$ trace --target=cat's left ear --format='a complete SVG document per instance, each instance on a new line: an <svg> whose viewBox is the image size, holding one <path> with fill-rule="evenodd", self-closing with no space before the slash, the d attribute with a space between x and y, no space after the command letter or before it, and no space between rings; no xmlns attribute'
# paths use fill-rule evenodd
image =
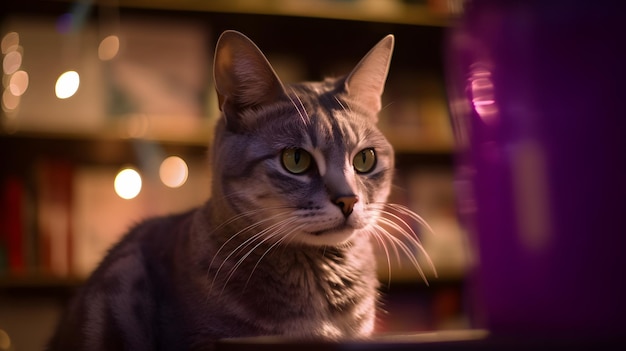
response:
<svg viewBox="0 0 626 351"><path fill-rule="evenodd" d="M232 110L237 112L247 109L260 107L273 102L285 96L283 85L268 61L261 51L248 37L236 31L228 30L221 35L216 46L214 62L214 77L220 111ZM245 125L251 121L233 120L227 120L230 125ZM237 113L232 113L230 117L241 116Z"/></svg>
<svg viewBox="0 0 626 351"><path fill-rule="evenodd" d="M370 113L374 115L380 111L381 107L381 98L384 88L389 68L394 45L394 35L388 35L379 42L365 55L348 76L345 81L345 89L352 101Z"/></svg>

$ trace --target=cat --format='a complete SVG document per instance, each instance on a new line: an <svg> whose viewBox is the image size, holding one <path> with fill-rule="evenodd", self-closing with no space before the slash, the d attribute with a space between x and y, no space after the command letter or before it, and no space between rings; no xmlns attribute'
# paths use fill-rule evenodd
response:
<svg viewBox="0 0 626 351"><path fill-rule="evenodd" d="M366 338L373 334L379 302L379 289L373 245L377 241L389 256L391 250L406 253L419 269L407 240L421 248L414 232L404 218L422 219L405 207L386 203L391 188L394 166L394 149L376 126L394 43L394 35L388 35L372 48L347 76L316 82L283 84L261 51L250 39L237 31L225 31L216 44L213 72L221 115L216 125L211 157L212 172L211 197L204 205L185 213L146 220L133 228L113 247L70 304L48 346L48 350L211 350L216 340L230 337L272 335L308 339L340 340L346 338ZM390 230L399 232L404 240L390 234Z"/></svg>

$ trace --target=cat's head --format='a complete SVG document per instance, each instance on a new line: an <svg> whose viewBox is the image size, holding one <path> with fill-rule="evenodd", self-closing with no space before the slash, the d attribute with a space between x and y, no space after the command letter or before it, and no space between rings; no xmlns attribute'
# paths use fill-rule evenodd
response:
<svg viewBox="0 0 626 351"><path fill-rule="evenodd" d="M390 192L394 156L392 147L377 128L377 115L381 108L381 98L392 54L394 39L390 34L375 45L346 77L316 82L309 82L286 85L282 83L268 61L255 44L242 34L234 31L226 31L219 39L215 52L214 77L222 116L216 128L213 155L213 202L242 230L238 235L252 235L260 232L258 239L270 242L301 243L313 245L336 245L348 241L354 234L371 228L379 217L381 207Z"/></svg>

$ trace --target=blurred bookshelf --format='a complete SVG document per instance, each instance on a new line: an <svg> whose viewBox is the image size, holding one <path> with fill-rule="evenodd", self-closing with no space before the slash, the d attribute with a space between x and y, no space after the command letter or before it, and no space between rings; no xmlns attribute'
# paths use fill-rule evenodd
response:
<svg viewBox="0 0 626 351"><path fill-rule="evenodd" d="M131 225L144 218L184 210L200 204L209 197L210 174L208 160L213 124L218 115L210 70L212 50L221 31L234 28L246 34L261 48L284 81L316 80L328 75L346 74L373 44L390 32L396 36L396 46L383 101L380 127L397 151L397 173L391 200L409 206L433 226L435 235L416 224L415 229L437 269L437 275L422 261L426 282L408 260L389 259L379 250L379 270L388 312L382 319L382 330L392 332L402 328L427 330L453 324L462 318L462 291L465 272L470 261L461 229L456 218L453 182L453 140L448 118L443 69L443 43L446 27L460 11L459 1L295 0L256 1L244 0L197 1L133 0L85 2L29 0L4 4L0 36L18 32L19 40L12 50L3 46L3 59L14 49L22 55L18 69L3 76L3 93L11 89L10 80L16 71L28 72L28 89L22 89L18 107L4 106L0 120L0 200L2 204L0 244L0 310L23 295L25 299L42 299L56 296L54 313L78 287L108 249ZM114 179L126 167L140 172L143 181L140 194L128 201L115 192ZM61 100L54 96L54 81L62 71L73 68L82 75L76 96ZM165 158L176 157L185 162L187 182L177 187L166 186L160 173ZM112 35L119 36L119 57L104 61L98 57L99 44ZM0 329L19 334L6 325L8 317L0 315ZM41 327L43 337L51 332L50 325ZM60 23L71 27L64 33ZM414 315L426 315L416 321ZM67 23L60 20L73 16Z"/></svg>
<svg viewBox="0 0 626 351"><path fill-rule="evenodd" d="M222 0L207 2L188 0L179 1L159 0L155 1L145 0L124 0L120 2L122 6L141 8L185 10L190 11L204 11L234 13L246 13L300 17L308 17L327 18L405 24L443 26L447 24L450 15L460 10L458 1L389 1L367 0L284 0L262 1L238 0Z"/></svg>

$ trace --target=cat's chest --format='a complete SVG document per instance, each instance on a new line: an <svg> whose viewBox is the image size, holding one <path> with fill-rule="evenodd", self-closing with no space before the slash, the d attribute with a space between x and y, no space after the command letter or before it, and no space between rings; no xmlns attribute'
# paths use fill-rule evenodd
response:
<svg viewBox="0 0 626 351"><path fill-rule="evenodd" d="M367 335L373 328L378 284L370 240L363 239L344 249L312 248L308 249L296 246L287 246L272 250L261 247L237 256L236 252L222 244L214 246L213 254L221 249L220 256L203 257L209 264L193 275L198 283L191 288L196 298L187 300L190 313L199 321L206 320L207 316L216 316L222 330L237 330L236 335L281 335L297 337L338 337ZM201 322L211 330L216 326ZM236 249L238 244L232 243Z"/></svg>
<svg viewBox="0 0 626 351"><path fill-rule="evenodd" d="M254 267L254 272L249 273L241 267L240 277L233 277L229 283L235 289L227 289L231 294L240 295L243 301L255 301L254 306L260 309L267 308L282 307L273 312L280 314L302 314L340 309L345 309L341 305L343 300L354 299L359 295L369 293L368 285L359 273L359 269L353 265L330 262L315 262L308 257L303 259L291 260L285 260L277 264L268 263ZM237 278L246 278L243 283Z"/></svg>
<svg viewBox="0 0 626 351"><path fill-rule="evenodd" d="M374 314L377 291L377 281L370 269L357 262L335 258L317 261L305 255L278 267L267 266L272 272L259 272L255 279L251 279L248 284L255 284L256 289L245 289L241 301L244 312L263 326L271 326L271 333L295 336L315 336L338 337L352 334L357 330L364 329L363 323L369 323Z"/></svg>

